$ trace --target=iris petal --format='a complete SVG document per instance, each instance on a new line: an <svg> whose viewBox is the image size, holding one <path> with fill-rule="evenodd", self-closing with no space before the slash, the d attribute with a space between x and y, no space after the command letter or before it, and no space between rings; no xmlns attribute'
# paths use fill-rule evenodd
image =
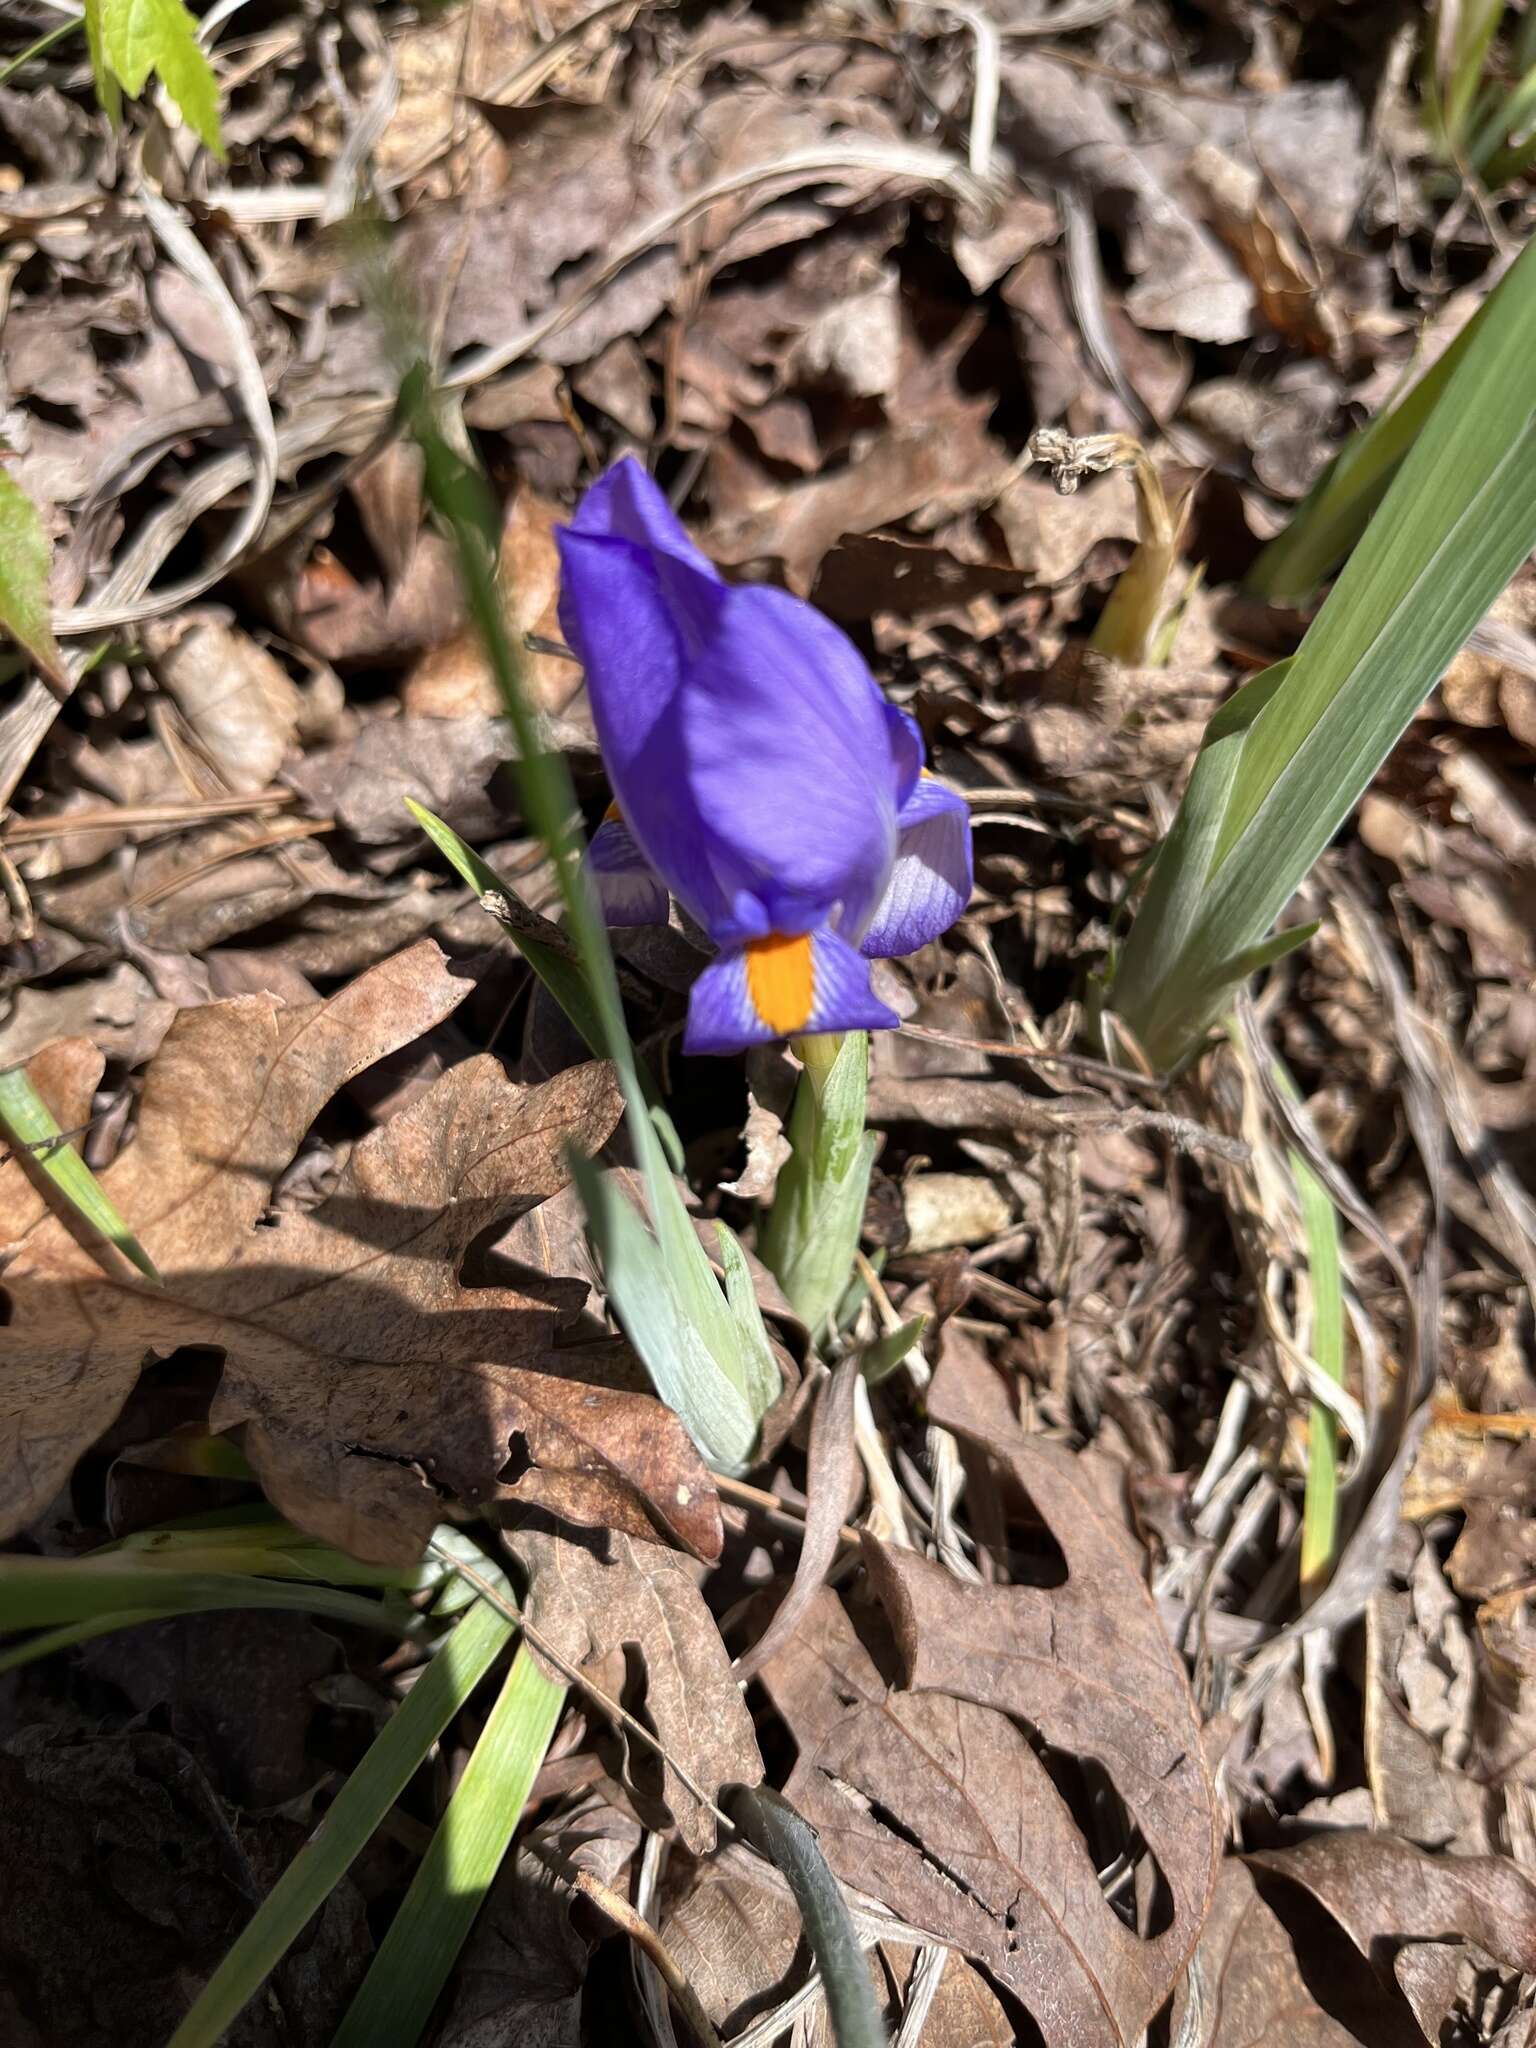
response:
<svg viewBox="0 0 1536 2048"><path fill-rule="evenodd" d="M675 703L687 660L674 594L662 589L657 555L629 541L567 529L557 534L562 564L560 614L563 633L585 667L593 718L611 785L633 837L671 890L712 935L740 928L731 906L746 880L738 861L719 847L682 764ZM698 619L716 607L725 586L669 557L669 577L690 586L688 608Z"/></svg>
<svg viewBox="0 0 1536 2048"><path fill-rule="evenodd" d="M762 941L724 951L700 975L691 993L683 1050L691 1054L727 1054L793 1034L896 1028L900 1019L871 992L869 965L834 930L824 927L791 940L777 933Z"/></svg>
<svg viewBox="0 0 1536 2048"><path fill-rule="evenodd" d="M623 819L611 816L601 823L588 845L585 865L595 888L606 925L617 928L667 923L669 914L668 890L645 857Z"/></svg>
<svg viewBox="0 0 1536 2048"><path fill-rule="evenodd" d="M841 907L841 928L860 930L884 888L896 842L891 736L884 701L854 645L829 621L786 592L761 587L727 588L710 635L685 670L676 699L688 784L719 841L741 861L774 926L805 930Z"/></svg>
<svg viewBox="0 0 1536 2048"><path fill-rule="evenodd" d="M910 954L941 935L966 909L972 890L972 841L968 807L963 798L926 773L918 781L900 813L896 859L886 891L859 946L865 957L880 958Z"/></svg>
<svg viewBox="0 0 1536 2048"><path fill-rule="evenodd" d="M909 714L888 702L885 707L897 806L905 805L918 782L922 772L925 749L921 731L916 722Z"/></svg>
<svg viewBox="0 0 1536 2048"><path fill-rule="evenodd" d="M570 531L581 535L617 538L677 559L717 581L717 571L691 540L666 497L635 458L627 455L614 464L585 492L571 522Z"/></svg>

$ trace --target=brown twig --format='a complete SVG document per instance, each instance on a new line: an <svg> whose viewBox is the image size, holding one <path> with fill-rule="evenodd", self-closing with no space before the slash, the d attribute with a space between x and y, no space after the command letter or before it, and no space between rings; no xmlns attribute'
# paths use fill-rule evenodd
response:
<svg viewBox="0 0 1536 2048"><path fill-rule="evenodd" d="M720 2037L694 1989L656 1929L621 1895L589 1871L573 1863L549 1844L531 1836L524 1846L577 1892L591 1901L615 1927L628 1936L652 1962L688 2026L705 2048L721 2048Z"/></svg>
<svg viewBox="0 0 1536 2048"><path fill-rule="evenodd" d="M88 832L122 830L163 825L169 828L193 825L214 818L240 815L271 807L295 803L296 793L285 789L272 789L254 793L192 800L105 807L95 810L36 818L14 819L0 829L0 847L7 847Z"/></svg>
<svg viewBox="0 0 1536 2048"><path fill-rule="evenodd" d="M975 1039L905 1022L901 1027L901 1035L992 1057L1015 1059L1040 1064L1056 1064L1089 1077L1131 1088L1138 1088L1155 1096L1164 1093L1165 1083L1154 1077L1140 1075L1087 1055L1059 1052L1002 1041Z"/></svg>

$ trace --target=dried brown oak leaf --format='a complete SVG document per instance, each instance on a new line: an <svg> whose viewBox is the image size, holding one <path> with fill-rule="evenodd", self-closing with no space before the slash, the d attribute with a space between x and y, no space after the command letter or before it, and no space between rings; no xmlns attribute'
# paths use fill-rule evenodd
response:
<svg viewBox="0 0 1536 2048"><path fill-rule="evenodd" d="M559 1191L568 1179L564 1147L596 1150L614 1129L621 1107L610 1068L593 1062L531 1089L514 1085L489 1055L452 1067L408 1108L358 1142L331 1198L310 1213L268 1213L273 1184L328 1099L354 1075L444 1020L474 984L426 940L364 974L328 1000L289 1006L270 996L249 996L180 1012L145 1077L136 1139L101 1176L104 1189L154 1259L164 1286L102 1268L53 1215L35 1225L3 1274L11 1321L0 1333L0 1534L12 1533L51 1500L80 1454L114 1420L145 1363L186 1345L219 1349L226 1361L209 1420L218 1431L244 1426L245 1448L273 1502L299 1525L372 1561L411 1562L449 1501L473 1507L504 1499L652 1535L652 1514L696 1551L719 1553L719 1509L700 1460L675 1418L655 1399L570 1378L591 1353L560 1354L555 1340L586 1299L584 1282L554 1280L536 1296L505 1288L463 1289L456 1275L469 1243L496 1220ZM500 1482L515 1437L527 1454L515 1485Z"/></svg>
<svg viewBox="0 0 1536 2048"><path fill-rule="evenodd" d="M526 1609L540 1648L546 1645L610 1699L626 1680L626 1650L636 1650L644 1664L643 1700L620 1702L648 1723L656 1738L655 1752L616 1722L614 1730L626 1748L623 1781L645 1825L660 1826L670 1816L687 1846L701 1856L715 1847L715 1819L709 1804L726 1784L759 1782L763 1773L751 1716L720 1633L686 1562L658 1544L636 1544L618 1530L578 1538L531 1526L514 1531L507 1540L529 1578Z"/></svg>
<svg viewBox="0 0 1536 2048"><path fill-rule="evenodd" d="M964 1583L918 1555L867 1542L866 1563L893 1630L904 1683L889 1686L839 1601L825 1593L790 1647L765 1669L764 1679L800 1747L787 1795L815 1826L839 1875L962 1950L1026 2003L1053 2048L1129 2048L1163 2005L1196 1944L1214 1888L1221 1830L1186 1676L1158 1621L1134 1546L1091 1478L1070 1454L1023 1434L1000 1382L939 1370L929 1400L932 1421L989 1452L1031 1500L1065 1555L1067 1578L1057 1589ZM1093 1761L1108 1775L1163 1876L1172 1913L1159 1933L1144 1937L1123 1923L1098 1882L1096 1859L1025 1729L1058 1752Z"/></svg>

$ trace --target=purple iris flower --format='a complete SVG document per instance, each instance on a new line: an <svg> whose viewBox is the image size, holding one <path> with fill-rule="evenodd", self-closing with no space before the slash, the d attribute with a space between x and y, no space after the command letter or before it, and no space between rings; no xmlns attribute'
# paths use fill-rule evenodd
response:
<svg viewBox="0 0 1536 2048"><path fill-rule="evenodd" d="M590 843L589 867L610 925L664 923L674 895L719 949L692 989L684 1050L720 1054L791 1035L898 1026L899 1018L871 992L869 959L911 953L942 933L964 911L972 889L971 833L965 801L925 772L917 725L885 700L856 648L835 625L802 601L775 587L729 585L690 540L658 488L634 458L622 458L586 492L569 527L559 530L562 631L584 666L597 732L616 802Z"/></svg>

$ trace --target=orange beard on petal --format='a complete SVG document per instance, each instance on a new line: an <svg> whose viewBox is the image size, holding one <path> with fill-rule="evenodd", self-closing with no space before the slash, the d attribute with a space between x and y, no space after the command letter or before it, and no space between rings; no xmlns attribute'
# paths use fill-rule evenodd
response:
<svg viewBox="0 0 1536 2048"><path fill-rule="evenodd" d="M776 1036L787 1037L804 1029L814 1009L814 962L811 935L788 936L774 933L746 944L746 973L748 996L758 1016Z"/></svg>

